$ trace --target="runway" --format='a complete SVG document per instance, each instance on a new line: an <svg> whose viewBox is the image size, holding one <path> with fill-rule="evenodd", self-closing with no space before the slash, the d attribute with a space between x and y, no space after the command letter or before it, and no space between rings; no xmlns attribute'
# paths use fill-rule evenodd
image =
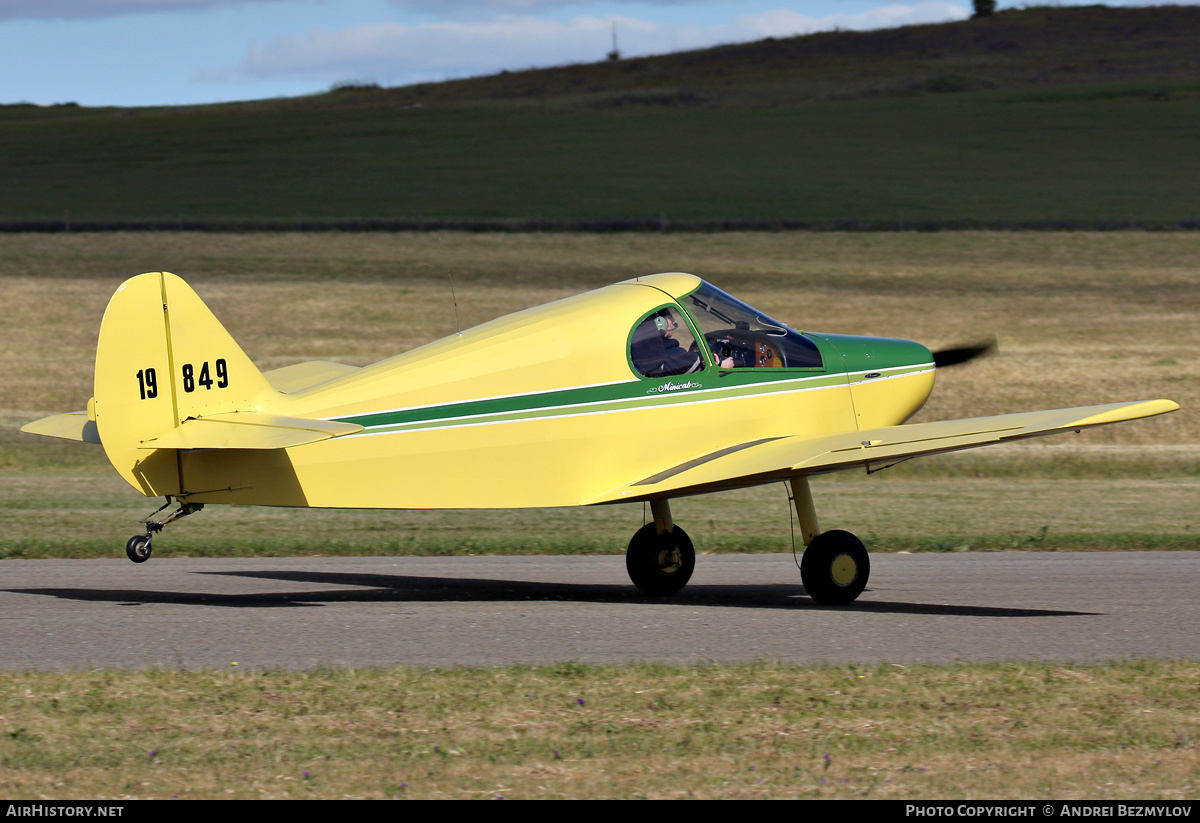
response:
<svg viewBox="0 0 1200 823"><path fill-rule="evenodd" d="M568 660L598 663L657 661L689 663L776 660L807 664L852 662L909 664L1030 659L1071 663L1136 658L1200 660L1200 552L1090 553L1014 553L873 555L870 586L856 603L847 608L820 608L805 595L791 554L700 556L694 578L682 593L664 602L644 597L627 581L623 557L545 557L176 559L159 555L140 567L125 560L0 560L0 668L57 670L99 667L355 667L399 664L438 667L549 663Z"/></svg>

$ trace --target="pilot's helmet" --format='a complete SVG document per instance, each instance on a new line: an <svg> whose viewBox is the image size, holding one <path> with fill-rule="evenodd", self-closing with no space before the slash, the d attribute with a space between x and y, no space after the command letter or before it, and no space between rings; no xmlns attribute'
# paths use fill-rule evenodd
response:
<svg viewBox="0 0 1200 823"><path fill-rule="evenodd" d="M677 326L678 324L671 312L670 308L663 308L650 316L656 330L661 334L670 330L673 326Z"/></svg>

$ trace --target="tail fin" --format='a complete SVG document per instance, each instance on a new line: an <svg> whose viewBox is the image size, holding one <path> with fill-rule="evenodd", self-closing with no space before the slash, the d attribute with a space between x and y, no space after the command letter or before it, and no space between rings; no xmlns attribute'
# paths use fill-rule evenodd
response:
<svg viewBox="0 0 1200 823"><path fill-rule="evenodd" d="M139 275L121 284L110 301L102 322L97 347L94 386L96 424L102 444L112 465L129 483L150 497L181 493L182 481L177 452L170 449L147 450L141 444L169 433L190 418L240 411L255 411L276 392L198 296L182 279L165 271Z"/></svg>

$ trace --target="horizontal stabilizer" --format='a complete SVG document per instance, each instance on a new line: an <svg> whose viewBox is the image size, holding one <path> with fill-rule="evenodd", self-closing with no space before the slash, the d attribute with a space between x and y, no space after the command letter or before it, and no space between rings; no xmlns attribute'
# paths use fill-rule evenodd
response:
<svg viewBox="0 0 1200 823"><path fill-rule="evenodd" d="M818 474L860 467L878 466L915 456L943 453L1163 414L1179 409L1175 402L1162 399L884 427L813 438L794 436L770 438L726 448L661 471L585 502L591 504L705 493L784 480L793 476Z"/></svg>
<svg viewBox="0 0 1200 823"><path fill-rule="evenodd" d="M86 411L58 414L28 423L21 427L22 432L62 438L67 439L98 444L101 442L95 421L90 420Z"/></svg>
<svg viewBox="0 0 1200 823"><path fill-rule="evenodd" d="M139 449L279 449L302 445L362 431L363 427L356 424L289 417L253 412L230 412L189 419L173 430L159 437L143 441Z"/></svg>

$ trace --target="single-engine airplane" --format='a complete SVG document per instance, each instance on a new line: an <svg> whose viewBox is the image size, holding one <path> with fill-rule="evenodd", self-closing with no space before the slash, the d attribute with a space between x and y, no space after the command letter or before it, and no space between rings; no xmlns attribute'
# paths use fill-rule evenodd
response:
<svg viewBox="0 0 1200 823"><path fill-rule="evenodd" d="M312 361L261 373L191 288L173 273L140 274L119 286L104 313L97 345L93 395L85 411L56 415L25 425L22 431L101 444L113 467L135 490L168 499L125 548L135 563L149 559L153 537L167 523L211 503L344 508L527 508L648 502L653 516L629 541L625 560L632 583L646 595L673 595L689 581L696 560L692 541L672 519L669 501L677 497L782 481L789 482L804 544L800 575L806 591L818 604L848 605L865 589L870 563L862 542L845 530L820 531L807 478L856 467L877 468L917 455L940 453L1162 414L1179 407L1164 399L904 425L930 395L936 367L970 358L978 349L938 353L906 340L798 332L691 274L667 273L637 278L512 314L366 367ZM174 500L180 508L156 519Z"/></svg>

